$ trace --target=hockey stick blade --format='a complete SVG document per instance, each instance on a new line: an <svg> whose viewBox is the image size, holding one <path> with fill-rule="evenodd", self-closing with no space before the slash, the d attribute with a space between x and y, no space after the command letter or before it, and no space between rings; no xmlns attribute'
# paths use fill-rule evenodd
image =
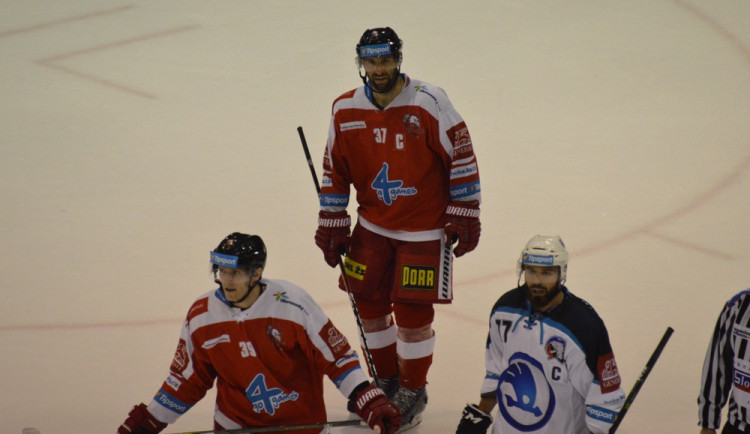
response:
<svg viewBox="0 0 750 434"><path fill-rule="evenodd" d="M175 433L171 434L247 434L258 433L277 432L301 430L318 429L352 426L366 426L362 420L356 419L352 420L332 421L329 422L313 424L295 425L266 427L262 427L235 429L221 430L194 431Z"/></svg>
<svg viewBox="0 0 750 434"><path fill-rule="evenodd" d="M635 383L629 394L627 396L624 404L615 421L609 431L609 434L614 434L618 428L632 403L658 359L661 353L665 347L674 330L670 327L668 327Z"/></svg>

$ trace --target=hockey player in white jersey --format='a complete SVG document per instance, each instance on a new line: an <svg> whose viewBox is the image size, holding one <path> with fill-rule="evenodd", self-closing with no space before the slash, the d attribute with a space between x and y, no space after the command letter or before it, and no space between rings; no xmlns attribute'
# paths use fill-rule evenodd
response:
<svg viewBox="0 0 750 434"><path fill-rule="evenodd" d="M593 433L598 434L607 433L624 403L625 396L605 325L592 307L588 303L572 294L564 284L566 279L568 254L560 237L535 235L525 246L518 261L519 286L501 296L492 308L486 350L486 375L481 387L479 403L465 406L456 434L485 434L493 421L491 411L498 405L492 433L579 434Z"/></svg>

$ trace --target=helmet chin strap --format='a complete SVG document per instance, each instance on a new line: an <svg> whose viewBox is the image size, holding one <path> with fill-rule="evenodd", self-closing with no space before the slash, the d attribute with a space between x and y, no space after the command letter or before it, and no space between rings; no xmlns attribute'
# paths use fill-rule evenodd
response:
<svg viewBox="0 0 750 434"><path fill-rule="evenodd" d="M400 70L400 65L395 71L394 79L391 81L390 86L386 90L380 91L376 90L372 87L371 80L368 80L366 73L363 75L360 67L359 75L363 82L366 88L368 88L371 92L383 94L390 92L394 88L398 81L401 75Z"/></svg>
<svg viewBox="0 0 750 434"><path fill-rule="evenodd" d="M259 278L252 287L248 289L248 290L244 296L238 300L230 303L232 303L232 305L237 306L243 302L252 294L256 287L260 289L260 280Z"/></svg>

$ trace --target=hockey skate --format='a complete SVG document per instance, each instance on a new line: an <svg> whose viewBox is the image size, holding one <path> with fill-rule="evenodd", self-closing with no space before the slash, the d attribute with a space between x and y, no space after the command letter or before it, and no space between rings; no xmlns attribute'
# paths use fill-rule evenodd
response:
<svg viewBox="0 0 750 434"><path fill-rule="evenodd" d="M403 387L399 387L391 400L399 409L402 415L402 426L396 433L401 433L411 429L418 425L422 420L422 414L425 409L428 399L425 386L418 389L411 389Z"/></svg>
<svg viewBox="0 0 750 434"><path fill-rule="evenodd" d="M399 387L398 376L395 376L387 378L378 378L377 382L379 386L385 393L389 400L391 400L397 391ZM373 380L373 384L375 383Z"/></svg>

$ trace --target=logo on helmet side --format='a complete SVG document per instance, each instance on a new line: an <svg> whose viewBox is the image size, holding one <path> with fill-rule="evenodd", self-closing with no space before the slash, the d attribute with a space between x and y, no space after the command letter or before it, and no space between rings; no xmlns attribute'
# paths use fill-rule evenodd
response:
<svg viewBox="0 0 750 434"><path fill-rule="evenodd" d="M392 54L390 44L381 44L377 45L372 45L364 46L360 47L360 57L374 57Z"/></svg>
<svg viewBox="0 0 750 434"><path fill-rule="evenodd" d="M549 255L536 255L524 253L522 263L532 265L537 265L550 266L554 265L554 257Z"/></svg>
<svg viewBox="0 0 750 434"><path fill-rule="evenodd" d="M232 268L237 268L239 260L237 256L218 253L212 251L210 254L211 263L220 266L224 266Z"/></svg>

